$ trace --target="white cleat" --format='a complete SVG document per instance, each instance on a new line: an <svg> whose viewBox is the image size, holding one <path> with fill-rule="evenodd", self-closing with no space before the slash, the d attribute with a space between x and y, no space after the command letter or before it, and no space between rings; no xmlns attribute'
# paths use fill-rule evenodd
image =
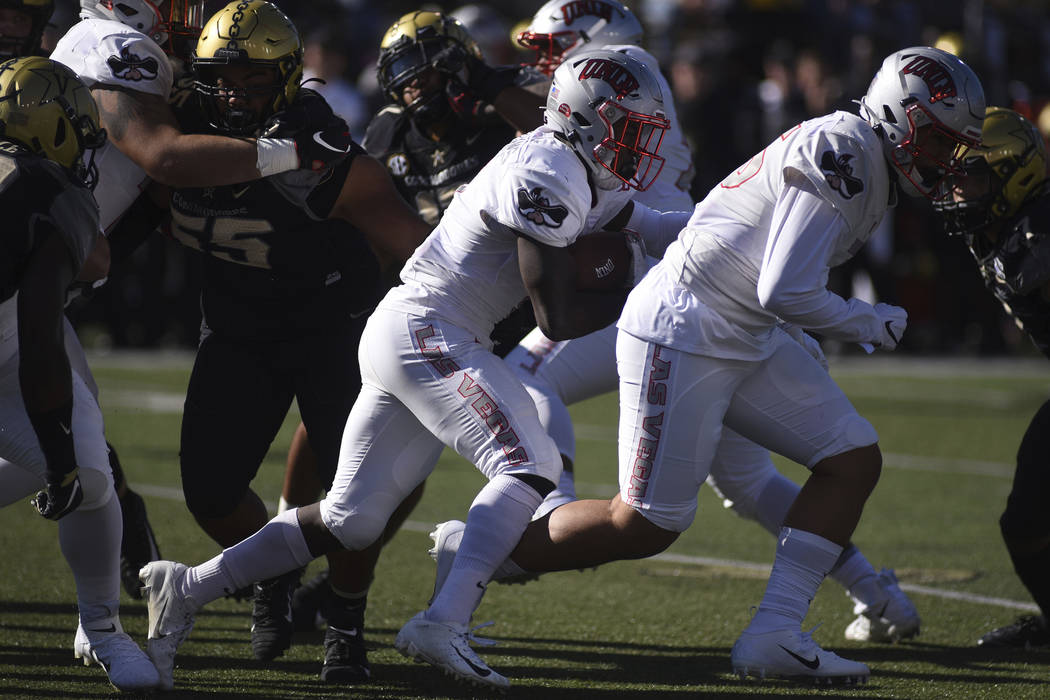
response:
<svg viewBox="0 0 1050 700"><path fill-rule="evenodd" d="M403 626L395 640L395 648L404 656L428 663L441 669L449 676L477 685L504 691L510 686L508 679L491 669L470 647L471 636L468 627L462 624L429 621L421 611Z"/></svg>
<svg viewBox="0 0 1050 700"><path fill-rule="evenodd" d="M457 520L451 520L436 525L435 530L429 534L435 544L427 553L436 561L436 569L434 589L428 605L433 603L449 574L465 529L465 523Z"/></svg>
<svg viewBox="0 0 1050 700"><path fill-rule="evenodd" d="M187 639L194 624L194 615L198 607L192 598L180 594L180 584L189 569L184 564L168 561L155 561L147 564L140 570L139 577L143 584L143 596L148 605L149 619L147 651L160 677L160 689L169 690L173 688L173 676L174 658L178 647Z"/></svg>
<svg viewBox="0 0 1050 700"><path fill-rule="evenodd" d="M732 671L741 678L753 676L763 679L770 677L777 677L823 685L850 685L867 683L871 671L865 664L844 659L832 652L823 649L815 643L810 634L798 630L782 629L757 634L746 630L736 642L731 653Z"/></svg>
<svg viewBox="0 0 1050 700"><path fill-rule="evenodd" d="M867 605L855 599L854 614L859 615L846 629L844 633L846 639L854 641L869 642L895 642L917 636L920 631L920 618L916 607L900 588L894 570L884 568L877 577L877 584L884 597L875 604Z"/></svg>
<svg viewBox="0 0 1050 700"><path fill-rule="evenodd" d="M98 620L88 621L86 628L82 620L77 628L74 644L75 659L83 659L85 666L97 664L106 672L110 682L117 690L122 692L155 689L159 683L158 672L150 659L123 630L118 618L114 616Z"/></svg>

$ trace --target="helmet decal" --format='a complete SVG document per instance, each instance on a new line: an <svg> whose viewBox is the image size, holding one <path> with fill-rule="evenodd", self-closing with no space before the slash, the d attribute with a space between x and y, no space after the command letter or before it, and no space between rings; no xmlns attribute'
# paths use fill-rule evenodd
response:
<svg viewBox="0 0 1050 700"><path fill-rule="evenodd" d="M609 21L612 17L613 13L616 8L611 4L598 0L571 0L560 8L564 20L567 25L571 25L575 20L589 16L594 16Z"/></svg>
<svg viewBox="0 0 1050 700"><path fill-rule="evenodd" d="M948 70L940 63L931 57L922 55L914 55L906 65L899 71L902 76L912 74L923 80L927 87L930 94L929 102L934 103L946 99L955 97L957 93L955 84Z"/></svg>
<svg viewBox="0 0 1050 700"><path fill-rule="evenodd" d="M640 85L638 80L625 66L603 58L589 58L579 73L579 80L597 79L605 82L611 86L619 99L637 92Z"/></svg>

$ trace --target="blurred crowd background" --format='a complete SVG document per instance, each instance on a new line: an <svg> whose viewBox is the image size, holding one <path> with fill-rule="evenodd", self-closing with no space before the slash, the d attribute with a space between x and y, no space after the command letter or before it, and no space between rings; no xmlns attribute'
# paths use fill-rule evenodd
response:
<svg viewBox="0 0 1050 700"><path fill-rule="evenodd" d="M958 54L979 74L990 105L1008 106L1030 117L1046 135L1050 134L1050 0L635 0L626 2L646 26L645 47L657 57L672 86L679 117L692 147L697 172L691 189L697 201L722 178L796 122L837 109L853 111L885 55L910 45L935 45ZM963 242L946 237L927 203L903 200L860 256L834 272L830 285L841 294L902 305L909 311L909 327L899 352L952 355L1037 354L985 291ZM310 85L323 92L360 140L371 117L384 103L376 84L375 63L383 33L402 13L418 9L442 10L466 23L491 65L527 62L532 54L519 49L512 40L542 4L539 0L492 0L480 4L416 3L406 0L279 0L275 2L294 20L306 43L306 75L326 81ZM191 254L157 234L89 300L70 311L87 346L98 348L194 347L199 333L196 266ZM59 0L53 29L59 36L77 17L77 0ZM226 2L209 2L208 16ZM852 348L825 348L832 353Z"/></svg>

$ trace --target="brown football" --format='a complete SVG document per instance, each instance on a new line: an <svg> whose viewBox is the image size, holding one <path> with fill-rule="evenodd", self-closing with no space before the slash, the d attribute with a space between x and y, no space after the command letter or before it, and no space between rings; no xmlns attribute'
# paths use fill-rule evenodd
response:
<svg viewBox="0 0 1050 700"><path fill-rule="evenodd" d="M582 235L567 249L574 258L576 265L576 288L582 290L591 290L606 291L625 287L630 263L630 254L623 232L595 232Z"/></svg>

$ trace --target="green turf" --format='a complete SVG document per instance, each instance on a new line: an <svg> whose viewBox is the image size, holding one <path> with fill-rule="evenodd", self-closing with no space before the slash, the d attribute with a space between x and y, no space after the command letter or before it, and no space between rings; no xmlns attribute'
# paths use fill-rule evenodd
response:
<svg viewBox="0 0 1050 700"><path fill-rule="evenodd" d="M850 602L832 581L821 588L806 622L819 643L873 667L870 685L854 690L819 691L782 682L740 682L729 673L729 650L762 593L766 577L747 568L651 560L611 564L594 571L557 573L525 586L492 586L475 619L498 623L480 633L501 643L480 653L513 682L510 698L739 697L754 695L886 698L1050 698L1050 651L1011 653L979 651L972 642L988 628L1009 622L1022 612L1005 606L912 593L923 617L922 635L897 646L845 642L841 632L852 618ZM1045 398L1046 382L1040 367L983 378L971 371L923 373L910 364L850 362L834 373L852 400L879 431L887 466L854 538L875 566L896 567L902 581L944 591L1030 603L999 540L997 520L1009 489L1013 454L1030 417ZM446 452L409 524L385 550L370 597L368 631L374 683L354 688L329 687L320 683L321 633L302 635L287 655L265 666L253 660L248 643L248 604L222 600L206 608L176 661L176 690L167 697L298 697L419 698L471 697L473 692L395 653L391 641L402 623L423 607L432 587L433 563L426 555L428 524L463 516L482 479L469 464ZM37 517L26 503L0 510L0 696L47 698L105 696L113 693L97 669L77 666L70 653L76 621L72 581L57 546L56 526ZM188 369L180 360L133 362L119 359L96 363L110 440L118 447L131 483L144 493L164 556L195 563L217 552L178 499L178 409ZM760 563L771 560L773 540L759 528L733 515L705 487L696 522L669 551L673 554ZM577 476L582 496L610 496L616 473L614 445L615 397L604 397L573 407L579 431ZM285 454L294 424L288 420L257 479L258 490L271 502L277 499ZM145 606L125 598L121 614L126 629L139 641L145 640ZM804 479L804 469L777 460L789 477Z"/></svg>

